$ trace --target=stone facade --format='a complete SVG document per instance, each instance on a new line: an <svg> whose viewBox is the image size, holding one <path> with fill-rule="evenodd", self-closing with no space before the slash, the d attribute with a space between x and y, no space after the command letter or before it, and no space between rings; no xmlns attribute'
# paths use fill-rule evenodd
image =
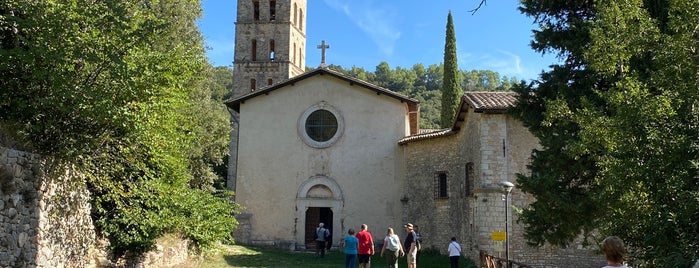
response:
<svg viewBox="0 0 699 268"><path fill-rule="evenodd" d="M492 232L505 232L506 212L510 259L537 267L581 267L603 266L604 258L595 253L593 249L583 247L581 243L575 243L570 248L562 249L550 246L535 248L528 246L523 236L523 227L517 223L517 214L513 212L512 207L524 208L534 200L515 188L508 197L509 208L506 210L503 192L498 184L503 181L516 182L516 173L526 174L531 152L538 144L536 138L518 121L505 114L505 109L498 110L478 111L477 104L469 102L469 98L480 97L485 101L509 98L507 93L466 93L461 104L460 114L451 130L431 135L408 137L402 142L406 157L408 207L405 220L419 225L424 247L433 247L444 253L449 240L453 235L460 242L465 253L476 261L481 250L505 258L505 242L492 240ZM448 197L436 197L437 182L436 174L447 173L448 187Z"/></svg>
<svg viewBox="0 0 699 268"><path fill-rule="evenodd" d="M236 97L267 86L278 83L305 72L306 30L306 0L262 0L237 1L237 17L235 29L235 44L233 88L233 95Z"/></svg>

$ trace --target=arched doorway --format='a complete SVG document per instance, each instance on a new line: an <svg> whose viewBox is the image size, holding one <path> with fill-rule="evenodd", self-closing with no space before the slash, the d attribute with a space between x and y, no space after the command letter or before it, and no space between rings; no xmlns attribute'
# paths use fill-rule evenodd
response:
<svg viewBox="0 0 699 268"><path fill-rule="evenodd" d="M342 231L341 223L343 202L342 197L342 192L339 186L333 179L323 176L314 176L302 183L299 187L297 199L297 218L300 222L297 228L296 237L297 245L302 245L306 249L316 249L316 245L313 237L316 229L319 223L323 222L325 227L329 229L332 237L337 237ZM337 245L337 239L333 239L328 246Z"/></svg>

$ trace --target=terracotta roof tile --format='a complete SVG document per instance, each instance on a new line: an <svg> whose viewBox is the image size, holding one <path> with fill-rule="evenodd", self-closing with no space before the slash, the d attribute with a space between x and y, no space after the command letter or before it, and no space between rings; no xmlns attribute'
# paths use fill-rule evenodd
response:
<svg viewBox="0 0 699 268"><path fill-rule="evenodd" d="M398 141L399 144L404 144L408 143L412 141L423 140L438 137L448 136L457 133L450 128L447 129L436 130L432 130L431 132L424 132L421 130L419 134L408 136Z"/></svg>
<svg viewBox="0 0 699 268"><path fill-rule="evenodd" d="M463 96L462 100L477 112L502 112L506 111L510 107L514 106L517 100L517 93L513 92L466 92Z"/></svg>

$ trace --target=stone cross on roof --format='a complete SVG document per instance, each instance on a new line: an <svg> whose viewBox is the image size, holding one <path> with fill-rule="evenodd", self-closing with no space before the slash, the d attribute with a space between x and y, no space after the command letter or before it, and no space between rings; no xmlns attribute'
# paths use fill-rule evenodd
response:
<svg viewBox="0 0 699 268"><path fill-rule="evenodd" d="M325 40L322 40L321 44L316 47L319 49L321 49L321 62L320 67L326 67L325 59L326 49L328 49L331 47L325 43Z"/></svg>

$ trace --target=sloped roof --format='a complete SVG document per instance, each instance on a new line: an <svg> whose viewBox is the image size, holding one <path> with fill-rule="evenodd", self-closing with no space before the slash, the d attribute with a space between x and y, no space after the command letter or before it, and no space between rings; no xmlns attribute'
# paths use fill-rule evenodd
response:
<svg viewBox="0 0 699 268"><path fill-rule="evenodd" d="M263 94L267 96L270 92L289 85L293 86L295 83L313 76L320 75L328 75L346 81L351 85L357 85L375 92L379 95L385 95L409 104L410 109L417 109L419 102L418 100L408 97L390 90L367 82L324 67L320 67L314 70L297 76L284 81L240 96L223 102L229 107L237 112L240 112L240 104L245 102L247 100Z"/></svg>
<svg viewBox="0 0 699 268"><path fill-rule="evenodd" d="M408 136L398 141L398 143L402 145L414 141L423 140L440 137L443 137L455 134L460 130L470 107L475 113L505 113L508 109L516 104L517 98L517 93L513 92L465 92L458 107L456 116L451 128L430 131Z"/></svg>
<svg viewBox="0 0 699 268"><path fill-rule="evenodd" d="M462 106L464 102L474 109L474 112L493 113L504 113L509 108L515 105L517 100L517 93L513 92L466 92L462 98Z"/></svg>

